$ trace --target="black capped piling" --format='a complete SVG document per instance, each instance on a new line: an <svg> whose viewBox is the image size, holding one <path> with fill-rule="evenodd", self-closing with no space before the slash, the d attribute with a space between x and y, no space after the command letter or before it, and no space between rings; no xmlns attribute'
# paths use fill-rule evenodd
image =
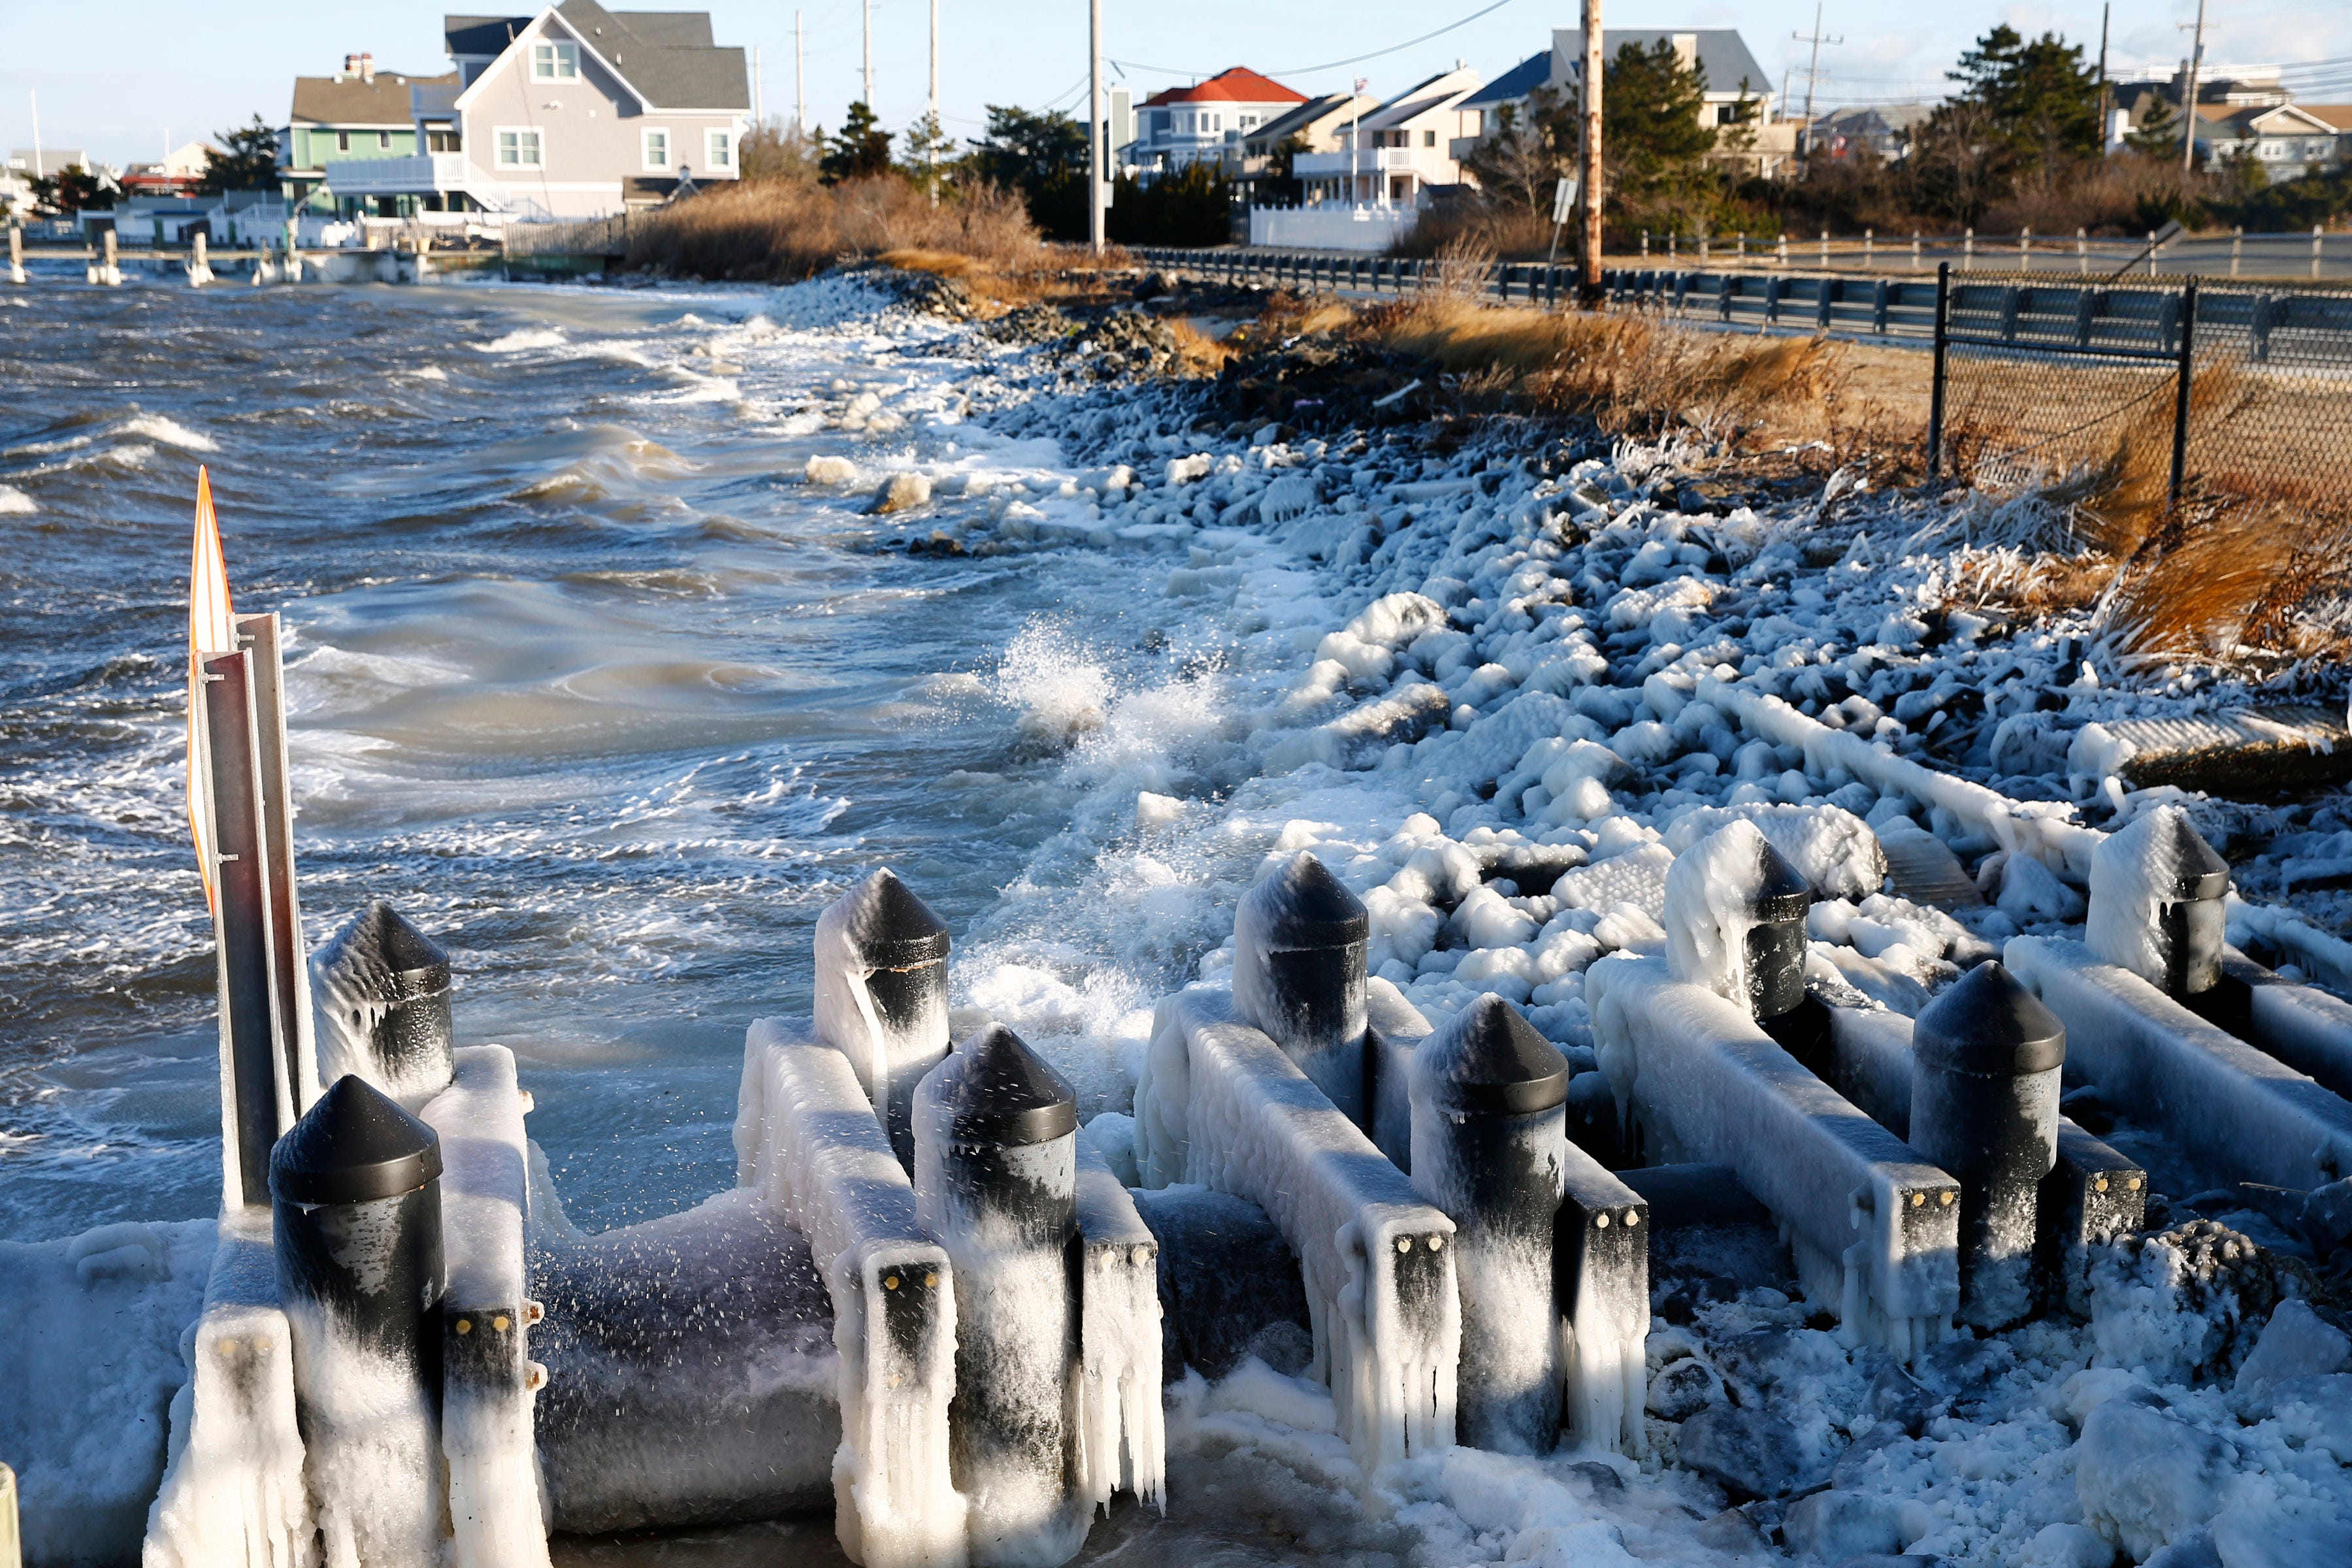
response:
<svg viewBox="0 0 2352 1568"><path fill-rule="evenodd" d="M1341 1111L1360 1127L1368 1124L1366 963L1370 921L1365 906L1311 854L1302 851L1248 891L1237 910L1233 988L1236 1009L1244 1019L1270 1037Z"/></svg>
<svg viewBox="0 0 2352 1568"><path fill-rule="evenodd" d="M1759 1020L1776 1018L1795 1009L1805 1001L1804 972L1808 938L1806 920L1812 896L1809 884L1766 839L1761 846L1759 888L1755 897L1754 921L1747 935L1746 964L1748 1001Z"/></svg>
<svg viewBox="0 0 2352 1568"><path fill-rule="evenodd" d="M969 1533L974 1563L1062 1561L1083 1541L1088 1511L1075 1489L1069 1409L1078 1352L1076 1286L1076 1188L1075 1095L1062 1077L1006 1027L992 1025L967 1039L920 1079L913 1103L917 1217L948 1251L956 1281L956 1384L950 1410L950 1478L970 1501Z"/></svg>
<svg viewBox="0 0 2352 1568"><path fill-rule="evenodd" d="M1477 998L1417 1047L1412 1063L1412 1179L1416 1191L1454 1221L1462 1321L1456 1423L1459 1440L1471 1447L1511 1453L1547 1454L1557 1437L1562 1407L1552 1241L1567 1146L1566 1103L1570 1069L1565 1057L1502 997L1490 994Z"/></svg>
<svg viewBox="0 0 2352 1568"><path fill-rule="evenodd" d="M353 1074L414 1111L449 1085L455 1073L450 964L446 952L383 900L373 900L336 931L310 960L320 1080L329 1083Z"/></svg>
<svg viewBox="0 0 2352 1568"><path fill-rule="evenodd" d="M2228 864L2206 843L2183 812L2166 812L2159 825L2170 873L2158 889L2158 926L2164 972L2163 989L2179 998L2210 991L2219 981L2226 923L2225 900L2230 877Z"/></svg>
<svg viewBox="0 0 2352 1568"><path fill-rule="evenodd" d="M830 905L820 919L816 940L816 1022L819 1035L845 1052L882 1121L901 1164L912 1172L914 1154L910 1109L917 1083L950 1051L946 965L951 942L947 925L888 868L882 868Z"/></svg>
<svg viewBox="0 0 2352 1568"><path fill-rule="evenodd" d="M2059 1020L1998 961L1989 961L1969 971L1920 1013L1915 1023L1909 1142L1921 1156L1948 1172L1960 1183L1959 1258L1962 1320L1985 1328L2001 1328L2021 1318L2031 1306L2039 1185L2055 1164L2064 1030Z"/></svg>
<svg viewBox="0 0 2352 1568"><path fill-rule="evenodd" d="M270 1172L278 1289L290 1325L297 1406L312 1495L319 1502L322 1529L347 1531L362 1562L402 1563L436 1561L442 1509L439 1436L442 1331L437 1310L445 1279L438 1181L443 1163L435 1131L355 1074L338 1079L272 1150Z"/></svg>

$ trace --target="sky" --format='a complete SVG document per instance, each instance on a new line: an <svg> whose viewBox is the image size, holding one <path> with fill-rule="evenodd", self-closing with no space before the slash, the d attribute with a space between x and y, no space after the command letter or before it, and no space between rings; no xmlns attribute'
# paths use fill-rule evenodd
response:
<svg viewBox="0 0 2352 1568"><path fill-rule="evenodd" d="M37 96L44 147L85 147L102 163L152 159L165 147L263 116L274 127L285 120L295 75L331 75L346 52L373 51L380 68L429 74L449 68L440 43L442 7L404 0L309 0L299 7L231 0L94 0L39 6L13 0L0 10L0 146L30 147ZM1552 27L1577 26L1578 6L1553 0L1191 0L1176 5L1104 0L1107 56L1119 64L1112 79L1143 94L1244 63L1306 92L1345 89L1358 75L1383 93L1464 60L1490 77L1548 46ZM1822 46L1816 105L1911 100L1940 93L1944 71L1972 38L2000 20L2032 35L2053 28L2096 53L2102 13L2098 4L2000 4L1959 0L1907 7L1824 0L1820 30L1843 41ZM978 136L989 103L1084 110L1087 7L1081 0L940 0L942 112L952 135ZM804 18L807 118L831 127L860 90L860 0L708 0L719 42L759 47L763 105L770 118L789 118L795 103L794 16ZM2352 102L2352 4L2330 0L2208 0L2207 59L2218 64L2321 62L2333 87L2317 100ZM1623 0L1605 9L1605 25L1635 27L1737 26L1768 69L1789 73L1801 100L1814 21L1813 0ZM904 127L922 112L928 89L929 0L872 0L877 110L887 127ZM2119 65L2178 61L2185 53L2197 0L2140 0L2116 7L2109 58ZM106 37L135 44L127 50L95 46ZM636 0L644 9L696 7Z"/></svg>

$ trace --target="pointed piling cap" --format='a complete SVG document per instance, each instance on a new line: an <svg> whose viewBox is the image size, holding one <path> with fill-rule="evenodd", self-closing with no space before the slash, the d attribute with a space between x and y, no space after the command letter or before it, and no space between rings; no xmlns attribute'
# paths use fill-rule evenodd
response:
<svg viewBox="0 0 2352 1568"><path fill-rule="evenodd" d="M1562 1053L1528 1023L1516 1007L1491 992L1475 999L1417 1048L1423 1066L1415 1077L1427 1085L1444 1109L1487 1114L1527 1114L1552 1110L1567 1099L1570 1067Z"/></svg>
<svg viewBox="0 0 2352 1568"><path fill-rule="evenodd" d="M865 963L872 969L901 969L945 960L951 946L948 926L890 870L886 868L878 869L841 900L849 919L850 940Z"/></svg>
<svg viewBox="0 0 2352 1568"><path fill-rule="evenodd" d="M418 1189L442 1173L438 1137L432 1128L356 1075L346 1075L331 1087L276 1144L270 1157L270 1191L278 1200L306 1205L341 1205L395 1196Z"/></svg>
<svg viewBox="0 0 2352 1568"><path fill-rule="evenodd" d="M1278 869L1260 881L1244 896L1236 931L1245 931L1267 951L1335 948L1369 941L1370 923L1367 907L1310 852L1302 850Z"/></svg>
<svg viewBox="0 0 2352 1568"><path fill-rule="evenodd" d="M1768 839L1762 843L1759 869L1759 879L1756 900L1756 919L1764 923L1779 923L1803 919L1813 898L1811 887Z"/></svg>
<svg viewBox="0 0 2352 1568"><path fill-rule="evenodd" d="M1914 1041L1916 1064L1923 1069L1955 1071L1983 1078L2023 1076L2061 1067L2064 1058L2064 1028L2060 1020L1998 961L1987 961L1971 969L1919 1013L1915 1022Z"/></svg>
<svg viewBox="0 0 2352 1568"><path fill-rule="evenodd" d="M1075 1094L1063 1077L1008 1028L993 1023L964 1041L932 1070L941 1104L951 1118L950 1136L955 1142L1005 1147L1045 1142L1076 1131Z"/></svg>
<svg viewBox="0 0 2352 1568"><path fill-rule="evenodd" d="M2231 871L2227 864L2200 835L2185 812L2174 810L2162 813L2157 829L2166 839L2161 847L2165 864L2170 868L2169 898L2183 900L2212 900L2224 897Z"/></svg>
<svg viewBox="0 0 2352 1568"><path fill-rule="evenodd" d="M316 957L321 972L352 989L386 1005L446 989L450 980L447 953L398 913L390 903L380 900L373 901L333 934Z"/></svg>

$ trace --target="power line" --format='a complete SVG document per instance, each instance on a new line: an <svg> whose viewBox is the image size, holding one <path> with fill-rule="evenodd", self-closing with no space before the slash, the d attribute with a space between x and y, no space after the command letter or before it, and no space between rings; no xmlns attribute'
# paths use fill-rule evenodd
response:
<svg viewBox="0 0 2352 1568"><path fill-rule="evenodd" d="M1316 64L1271 68L1266 74L1276 76L1304 76L1367 61L1411 48L1460 28L1511 4L1513 0L1493 0L1492 4L1438 28L1401 43L1345 58ZM1213 73L1151 65L1122 59L1107 62L1127 68L1165 75L1202 79Z"/></svg>

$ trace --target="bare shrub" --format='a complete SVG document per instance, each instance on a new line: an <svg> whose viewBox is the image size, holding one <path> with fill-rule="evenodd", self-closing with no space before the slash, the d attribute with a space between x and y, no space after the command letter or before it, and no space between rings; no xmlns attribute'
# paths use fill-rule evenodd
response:
<svg viewBox="0 0 2352 1568"><path fill-rule="evenodd" d="M987 184L966 188L935 204L906 181L889 176L825 187L801 174L713 185L690 199L658 209L631 229L628 266L737 280L795 280L844 259L898 249L957 254L1002 267L1033 264L1042 253L1038 237L1018 196Z"/></svg>

